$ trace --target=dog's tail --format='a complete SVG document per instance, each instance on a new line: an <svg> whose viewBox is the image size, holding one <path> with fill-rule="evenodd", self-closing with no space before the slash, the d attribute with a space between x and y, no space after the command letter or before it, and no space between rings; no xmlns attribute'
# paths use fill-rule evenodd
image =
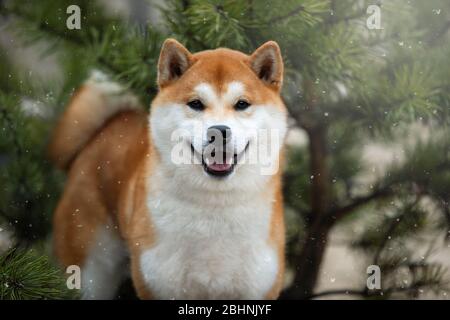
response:
<svg viewBox="0 0 450 320"><path fill-rule="evenodd" d="M60 169L68 169L71 162L96 133L100 130L108 119L121 111L140 108L138 100L135 96L125 90L118 84L109 80L106 75L98 71L93 71L90 77L74 94L68 106L60 118L58 122L51 138L48 151L51 159Z"/></svg>

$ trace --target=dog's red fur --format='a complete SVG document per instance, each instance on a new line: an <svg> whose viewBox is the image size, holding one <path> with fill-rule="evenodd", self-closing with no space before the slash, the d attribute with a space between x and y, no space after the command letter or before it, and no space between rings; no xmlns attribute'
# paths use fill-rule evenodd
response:
<svg viewBox="0 0 450 320"><path fill-rule="evenodd" d="M63 195L57 207L54 217L54 244L56 256L63 265L83 265L90 247L94 246L96 230L112 221L112 228L116 228L121 237L127 244L131 260L132 278L139 297L145 299L152 297L151 289L144 283L138 262L140 254L146 249L151 248L157 240L157 234L153 228L151 214L146 203L147 191L146 179L161 160L154 148L148 126L148 114L125 105L118 107L115 115L105 111L105 100L95 87L85 85L77 91L55 130L49 153L59 166L68 170L67 180ZM191 54L189 63L194 65L183 77L182 81L166 82L160 83L161 91L156 98L160 102L165 99L186 100L182 93L189 94L191 88L197 84L197 74L201 73L210 77L209 82L220 89L222 83L229 81L239 73L241 81L248 85L252 101L265 103L280 100L279 92L281 85L281 80L266 85L258 79L257 75L249 71L243 72L242 66L249 66L253 63L252 56L225 49ZM280 173L272 177L272 184L276 191L272 213L270 235L265 240L277 249L279 259L278 276L271 290L266 293L266 298L275 299L281 290L284 270L284 232L283 211Z"/></svg>

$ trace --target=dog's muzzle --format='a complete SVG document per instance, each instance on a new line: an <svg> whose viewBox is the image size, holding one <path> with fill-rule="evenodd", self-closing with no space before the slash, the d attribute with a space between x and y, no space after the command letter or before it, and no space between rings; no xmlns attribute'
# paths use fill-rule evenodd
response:
<svg viewBox="0 0 450 320"><path fill-rule="evenodd" d="M249 144L248 141L243 151L238 154L234 150L232 141L231 130L228 126L220 125L208 128L207 135L207 144L203 149L201 155L196 151L191 142L191 152L200 159L200 157L205 172L210 175L216 177L225 177L229 175L233 172L236 165L248 148Z"/></svg>

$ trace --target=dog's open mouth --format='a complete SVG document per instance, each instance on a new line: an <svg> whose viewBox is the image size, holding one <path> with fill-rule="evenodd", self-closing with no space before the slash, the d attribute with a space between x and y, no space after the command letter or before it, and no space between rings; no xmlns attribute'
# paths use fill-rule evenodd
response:
<svg viewBox="0 0 450 320"><path fill-rule="evenodd" d="M211 153L210 157L206 157L195 150L195 149L191 143L191 148L192 154L200 159L205 172L212 176L219 177L224 177L229 175L233 172L236 165L240 160L247 150L249 146L249 142L248 141L244 149L244 150L239 153L234 153L231 157L224 152L220 155L218 155L222 161L216 161L216 155L214 151Z"/></svg>

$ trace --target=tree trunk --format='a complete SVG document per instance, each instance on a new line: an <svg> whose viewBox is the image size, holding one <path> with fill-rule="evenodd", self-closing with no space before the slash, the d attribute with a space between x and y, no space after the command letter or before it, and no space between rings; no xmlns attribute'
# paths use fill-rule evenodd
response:
<svg viewBox="0 0 450 320"><path fill-rule="evenodd" d="M296 274L293 283L290 288L285 291L282 298L293 299L302 299L307 297L312 294L317 281L320 268L327 242L328 234L332 226L334 221L327 215L331 206L331 183L326 140L326 127L315 127L307 129L309 138L310 160L310 168L312 177L311 190L311 212L307 217L307 233L300 253L295 260Z"/></svg>
<svg viewBox="0 0 450 320"><path fill-rule="evenodd" d="M320 226L318 223L317 227L313 228L308 232L307 237L300 253L295 263L296 273L293 283L286 291L283 295L283 298L290 299L304 299L313 294L314 289L317 281L322 260L325 252L328 233L331 227L330 225L324 225Z"/></svg>

